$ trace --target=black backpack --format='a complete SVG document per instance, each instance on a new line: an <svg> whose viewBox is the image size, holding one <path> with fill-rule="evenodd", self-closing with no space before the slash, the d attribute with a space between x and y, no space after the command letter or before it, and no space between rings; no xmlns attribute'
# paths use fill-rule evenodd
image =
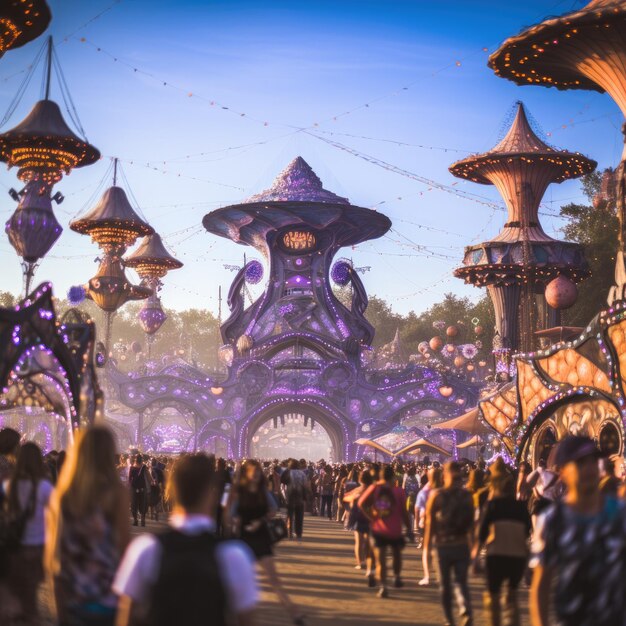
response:
<svg viewBox="0 0 626 626"><path fill-rule="evenodd" d="M212 533L206 532L194 535L185 534L174 529L170 529L157 537L162 549L162 554L159 575L151 593L149 614L145 622L146 626L170 626L178 624L186 626L225 626L227 622L227 605L226 592L221 579L215 553L219 541Z"/></svg>
<svg viewBox="0 0 626 626"><path fill-rule="evenodd" d="M445 536L460 537L470 532L474 522L474 508L471 494L466 490L462 488L454 487L443 489L436 495L439 502L440 511L437 519L438 531Z"/></svg>

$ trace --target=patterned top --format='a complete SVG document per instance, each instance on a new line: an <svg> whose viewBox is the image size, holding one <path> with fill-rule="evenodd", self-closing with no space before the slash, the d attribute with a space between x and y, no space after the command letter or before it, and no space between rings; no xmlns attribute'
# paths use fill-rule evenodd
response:
<svg viewBox="0 0 626 626"><path fill-rule="evenodd" d="M618 626L624 623L626 584L626 505L614 498L606 497L601 513L594 515L582 515L563 503L552 504L538 519L533 546L533 566L538 564L555 569L556 581L554 602L558 623L562 625L593 626Z"/></svg>
<svg viewBox="0 0 626 626"><path fill-rule="evenodd" d="M121 557L114 541L113 527L106 519L101 511L97 511L90 516L76 520L64 513L60 551L60 572L57 581L67 606L83 606L89 604L95 604L111 607L117 606L116 596L111 589L114 576Z"/></svg>

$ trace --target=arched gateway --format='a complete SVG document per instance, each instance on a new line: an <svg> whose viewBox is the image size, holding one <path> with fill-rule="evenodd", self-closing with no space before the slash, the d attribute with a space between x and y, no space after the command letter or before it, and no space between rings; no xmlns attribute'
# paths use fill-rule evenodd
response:
<svg viewBox="0 0 626 626"><path fill-rule="evenodd" d="M142 376L126 376L109 370L121 403L139 412L155 401L185 402L204 425L197 438L201 449L205 435L228 440L229 455L246 457L263 434L275 442L289 442L281 448L275 445L276 457L305 456L292 448L293 438L306 438L305 428L317 425L328 435L330 452L335 460L350 460L365 452L353 442L383 434L406 419L419 415L435 403L442 418L451 418L477 401L477 385L447 378L447 374L422 365L404 363L396 369L377 369L368 365L374 329L364 316L368 299L362 282L348 261L332 262L339 249L384 235L392 224L382 213L353 205L322 187L320 180L302 158L297 158L281 173L270 189L237 205L225 207L206 215L202 223L209 232L257 249L267 261L268 271L264 293L246 309L244 302L245 283L259 283L263 278L263 265L257 260L249 262L236 274L228 295L230 315L221 328L223 343L219 353L228 375L221 379L183 364L172 364ZM331 279L337 284L351 289L351 302L348 307L338 300L331 287ZM302 432L279 432L283 421L287 420L295 415Z"/></svg>

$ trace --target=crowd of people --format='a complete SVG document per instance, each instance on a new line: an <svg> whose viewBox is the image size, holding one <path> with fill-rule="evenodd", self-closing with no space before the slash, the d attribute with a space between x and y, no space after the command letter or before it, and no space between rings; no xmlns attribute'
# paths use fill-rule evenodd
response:
<svg viewBox="0 0 626 626"><path fill-rule="evenodd" d="M291 623L304 625L308 617L291 598L277 571L273 546L282 539L300 544L306 536L306 514L323 517L353 533L355 568L364 572L364 585L376 589L381 602L403 586L403 550L420 549L423 569L420 587L438 584L444 624L473 624L474 614L468 580L472 572L482 579L485 613L490 626L520 625L518 590L524 583L530 587L530 618L533 626L547 626L553 614L557 623L567 625L626 626L626 489L611 460L600 457L594 442L584 437L567 436L535 470L525 463L514 469L498 457L491 464L454 462L333 464L301 460L233 462L196 453L172 457L146 457L137 450L117 455L114 437L106 427L96 426L79 432L67 453L52 451L44 456L36 443L22 441L19 433L7 428L0 431L0 624L40 624L38 594L43 582L50 588L58 624L105 626L193 624L254 624L259 600L257 570L277 597ZM131 526L145 526L147 518L167 518L167 529L157 533L138 531L131 542Z"/></svg>

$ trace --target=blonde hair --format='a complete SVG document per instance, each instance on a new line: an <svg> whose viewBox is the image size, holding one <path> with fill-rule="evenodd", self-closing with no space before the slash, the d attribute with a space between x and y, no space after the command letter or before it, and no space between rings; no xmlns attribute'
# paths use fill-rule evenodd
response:
<svg viewBox="0 0 626 626"><path fill-rule="evenodd" d="M58 480L56 495L62 512L78 519L91 514L98 509L110 520L115 516L117 496L123 487L115 463L116 446L113 435L109 429L101 426L94 426L77 434L74 444L69 451Z"/></svg>

